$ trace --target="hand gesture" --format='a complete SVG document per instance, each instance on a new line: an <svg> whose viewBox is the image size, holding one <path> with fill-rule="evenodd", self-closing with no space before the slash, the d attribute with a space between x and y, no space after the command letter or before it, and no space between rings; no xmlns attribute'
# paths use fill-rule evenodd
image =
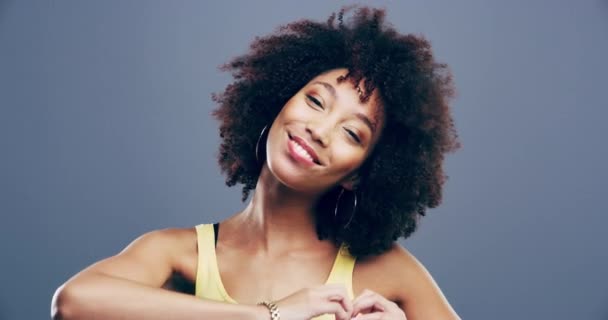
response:
<svg viewBox="0 0 608 320"><path fill-rule="evenodd" d="M351 300L347 293L345 286L340 284L328 284L314 288L306 288L298 291L280 300L275 302L279 310L281 319L284 320L307 320L323 314L331 314L335 315L336 320L350 320L353 308Z"/></svg>
<svg viewBox="0 0 608 320"><path fill-rule="evenodd" d="M375 292L365 289L358 297L353 300L353 309L352 313L353 319L362 320L407 320L404 311L395 303L385 298L381 295Z"/></svg>

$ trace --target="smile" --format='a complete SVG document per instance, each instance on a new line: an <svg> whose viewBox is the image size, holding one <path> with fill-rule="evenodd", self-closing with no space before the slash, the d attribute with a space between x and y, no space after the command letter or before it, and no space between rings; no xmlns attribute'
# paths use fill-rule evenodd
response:
<svg viewBox="0 0 608 320"><path fill-rule="evenodd" d="M289 137L288 146L291 156L296 160L308 166L320 165L318 158L314 152L302 139L296 136L290 136Z"/></svg>

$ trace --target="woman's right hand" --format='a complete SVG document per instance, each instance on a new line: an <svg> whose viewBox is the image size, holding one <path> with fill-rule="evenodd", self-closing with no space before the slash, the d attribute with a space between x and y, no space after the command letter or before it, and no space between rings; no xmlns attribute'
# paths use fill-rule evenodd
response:
<svg viewBox="0 0 608 320"><path fill-rule="evenodd" d="M325 314L334 314L337 320L350 320L352 315L353 308L351 300L347 293L345 286L341 284L328 284L313 288L308 288L302 289L280 300L275 302L279 310L281 320L307 320Z"/></svg>

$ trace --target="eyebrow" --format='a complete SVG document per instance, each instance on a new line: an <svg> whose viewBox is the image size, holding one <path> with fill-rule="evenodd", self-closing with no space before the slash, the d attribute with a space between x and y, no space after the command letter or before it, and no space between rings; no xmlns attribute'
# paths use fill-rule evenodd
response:
<svg viewBox="0 0 608 320"><path fill-rule="evenodd" d="M319 84L323 86L330 92L334 99L336 98L336 91L334 87L330 84L326 82L320 81L316 81L312 83L315 84Z"/></svg>
<svg viewBox="0 0 608 320"><path fill-rule="evenodd" d="M364 122L365 125L368 126L372 133L372 134L375 133L376 129L376 124L369 119L365 114L358 112L355 115L357 118ZM330 84L326 82L320 81L314 81L313 84L319 84L326 88L330 93L333 97L335 100L336 98L336 91L334 87Z"/></svg>
<svg viewBox="0 0 608 320"><path fill-rule="evenodd" d="M370 120L367 116L362 113L359 112L354 115L357 117L357 118L364 122L365 125L368 126L372 133L373 134L374 134L376 130L376 126L375 123Z"/></svg>

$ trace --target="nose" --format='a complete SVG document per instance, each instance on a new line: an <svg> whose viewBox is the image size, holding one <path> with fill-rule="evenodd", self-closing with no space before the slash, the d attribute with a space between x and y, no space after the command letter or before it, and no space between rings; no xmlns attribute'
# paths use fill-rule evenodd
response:
<svg viewBox="0 0 608 320"><path fill-rule="evenodd" d="M330 121L324 121L321 119L316 121L311 121L306 124L306 130L311 136L314 141L319 144L323 147L325 147L329 144L330 140L330 133L332 129L332 125L331 125Z"/></svg>

